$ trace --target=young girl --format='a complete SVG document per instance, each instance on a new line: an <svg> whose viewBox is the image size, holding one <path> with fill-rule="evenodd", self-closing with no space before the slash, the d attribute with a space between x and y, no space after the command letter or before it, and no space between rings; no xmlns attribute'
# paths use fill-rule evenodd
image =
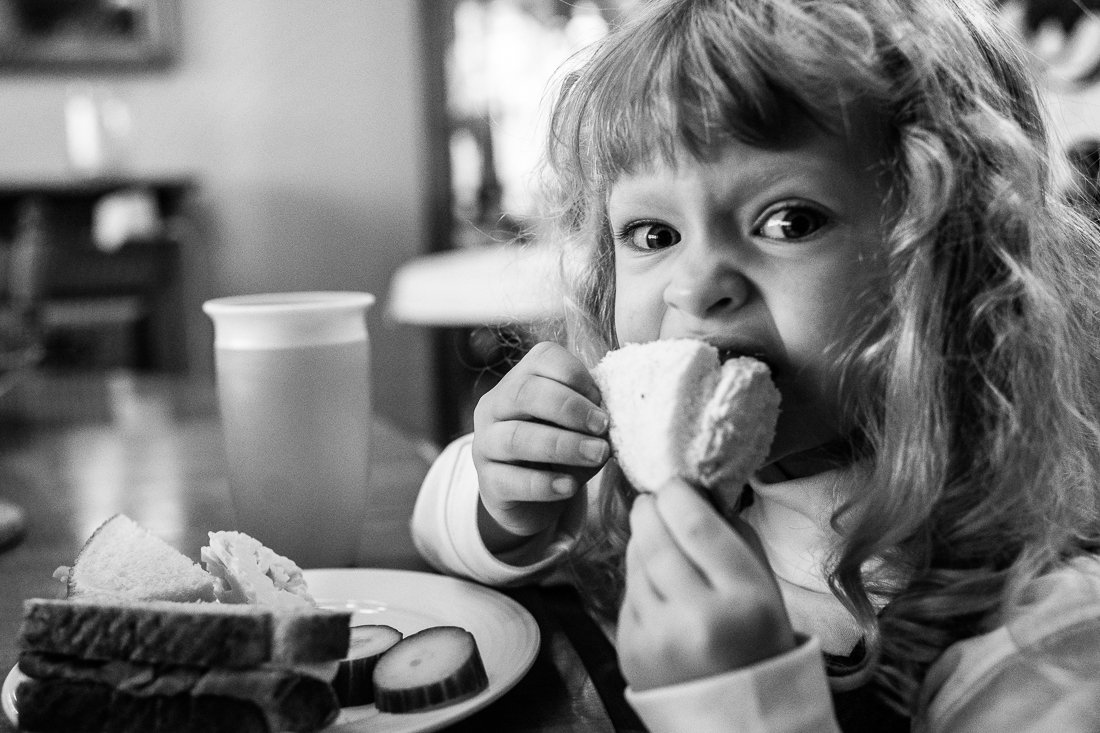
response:
<svg viewBox="0 0 1100 733"><path fill-rule="evenodd" d="M489 583L527 582L567 563L596 608L611 611L628 699L651 730L823 731L852 728L945 731L1100 730L1100 397L1100 244L1092 223L1062 202L1055 180L1062 154L1049 140L1020 53L980 0L657 0L604 41L565 85L553 114L548 157L553 241L561 245L573 309L566 347L538 344L477 406L474 436L451 445L426 481L413 524L424 554L439 567ZM750 483L741 517L727 524L692 487L674 481L656 495L635 496L608 460L607 417L588 369L609 347L672 337L693 337L767 362L782 396L781 416L768 464ZM607 462L592 490L599 515L586 518L586 485Z"/></svg>

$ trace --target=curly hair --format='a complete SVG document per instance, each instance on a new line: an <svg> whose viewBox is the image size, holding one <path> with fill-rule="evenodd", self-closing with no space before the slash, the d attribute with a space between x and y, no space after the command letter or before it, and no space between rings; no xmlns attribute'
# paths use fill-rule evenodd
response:
<svg viewBox="0 0 1100 733"><path fill-rule="evenodd" d="M880 290L862 295L878 307L835 349L841 402L859 429L857 469L870 490L848 500L832 519L845 539L827 569L831 588L863 627L868 650L863 667L897 707L912 709L928 666L952 643L995 627L1029 581L1067 558L1100 546L1100 344L1100 245L1094 220L1065 202L1054 184L1061 160L1046 128L1039 99L1015 41L980 0L656 0L600 43L564 81L552 115L543 182L548 209L543 237L561 246L569 312L563 339L590 364L614 344L614 255L606 218L607 193L618 178L658 159L673 165L681 154L705 161L732 140L764 147L783 144L797 117L840 132L854 114L874 114L888 132L882 170L889 178L894 211L883 213L885 274ZM575 564L581 584L594 590L596 606L612 611L621 593L629 491L608 490L600 497L602 519L579 546Z"/></svg>

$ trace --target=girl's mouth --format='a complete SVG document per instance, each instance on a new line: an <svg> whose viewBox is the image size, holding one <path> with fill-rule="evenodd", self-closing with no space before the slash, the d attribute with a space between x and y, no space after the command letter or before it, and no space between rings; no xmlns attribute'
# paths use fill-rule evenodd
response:
<svg viewBox="0 0 1100 733"><path fill-rule="evenodd" d="M773 379L776 374L776 370L775 365L771 362L763 351L755 350L750 348L728 347L718 347L719 353L719 361L723 364L732 359L740 357L750 357L764 363L772 373Z"/></svg>

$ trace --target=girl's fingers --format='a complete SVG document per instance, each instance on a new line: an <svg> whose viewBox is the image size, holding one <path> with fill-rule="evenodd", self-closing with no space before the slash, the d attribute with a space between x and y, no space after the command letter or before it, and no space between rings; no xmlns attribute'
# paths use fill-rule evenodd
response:
<svg viewBox="0 0 1100 733"><path fill-rule="evenodd" d="M730 523L733 528L738 535L752 551L757 558L767 567L770 573L771 568L761 540L753 527L740 517L736 517Z"/></svg>
<svg viewBox="0 0 1100 733"><path fill-rule="evenodd" d="M625 584L624 608L629 607L636 610L640 606L645 607L647 600L663 600L663 595L656 589L645 571L648 555L643 538L643 531L637 518L645 509L642 505L650 500L643 494L636 498L630 514L631 535L625 551Z"/></svg>
<svg viewBox="0 0 1100 733"><path fill-rule="evenodd" d="M707 583L700 571L678 545L656 508L656 501L653 497L643 494L636 499L630 515L631 529L631 539L627 548L627 564L628 586L632 578L644 584L654 598L661 600L672 598L683 602L698 593Z"/></svg>
<svg viewBox="0 0 1100 733"><path fill-rule="evenodd" d="M479 429L498 421L521 420L541 421L576 431L600 435L606 431L608 424L607 412L600 407L600 393L590 373L573 355L555 344L543 343L535 346L522 361L510 370L496 387L480 400L474 412L475 426Z"/></svg>
<svg viewBox="0 0 1100 733"><path fill-rule="evenodd" d="M517 366L520 374L529 372L536 373L565 385L569 385L592 403L600 403L600 393L588 369L570 352L561 346L550 342L542 342L534 346Z"/></svg>
<svg viewBox="0 0 1100 733"><path fill-rule="evenodd" d="M487 421L534 420L548 423L572 430L599 435L606 431L608 419L605 411L570 385L559 382L542 375L521 375L501 382L491 396L487 395L482 417Z"/></svg>
<svg viewBox="0 0 1100 733"><path fill-rule="evenodd" d="M489 424L478 437L478 450L481 456L490 461L507 463L524 462L551 465L586 467L599 467L610 457L610 444L604 439L539 423L513 420Z"/></svg>
<svg viewBox="0 0 1100 733"><path fill-rule="evenodd" d="M655 497L655 511L662 519L671 539L705 578L708 583L716 587L725 587L733 580L771 580L767 574L762 573L765 567L763 559L706 500L697 489L679 479L665 485Z"/></svg>
<svg viewBox="0 0 1100 733"><path fill-rule="evenodd" d="M556 472L504 463L493 463L486 465L480 478L481 489L499 501L511 503L560 501L572 497L581 486L581 481L566 472Z"/></svg>

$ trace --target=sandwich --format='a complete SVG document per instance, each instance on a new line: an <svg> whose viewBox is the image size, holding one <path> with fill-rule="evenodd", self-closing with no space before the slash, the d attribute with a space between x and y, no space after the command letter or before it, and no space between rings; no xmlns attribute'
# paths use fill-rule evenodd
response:
<svg viewBox="0 0 1100 733"><path fill-rule="evenodd" d="M64 599L26 599L20 634L20 671L25 675L16 692L20 728L32 731L222 731L239 733L319 730L335 720L340 709L332 684L340 661L348 654L350 611L321 610L313 604L298 566L240 532L211 532L210 546L202 549L206 570L123 515L116 515L99 527L81 549L73 566L60 568L55 575L65 583Z"/></svg>
<svg viewBox="0 0 1100 733"><path fill-rule="evenodd" d="M718 348L695 339L670 339L629 345L607 353L593 371L610 417L609 434L615 457L627 480L640 492L655 492L676 476L706 490L722 511L735 512L744 484L764 464L774 437L781 396L772 382L768 366L752 357L740 356L721 361Z"/></svg>

